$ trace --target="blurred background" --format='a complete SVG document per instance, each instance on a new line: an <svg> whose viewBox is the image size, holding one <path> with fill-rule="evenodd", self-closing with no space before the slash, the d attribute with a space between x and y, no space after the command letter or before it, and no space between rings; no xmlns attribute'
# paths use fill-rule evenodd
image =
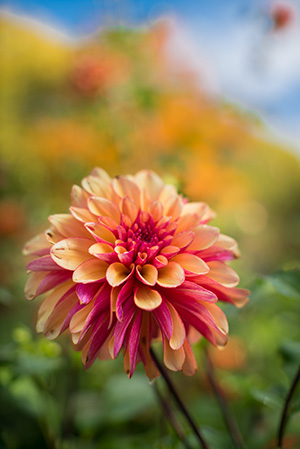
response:
<svg viewBox="0 0 300 449"><path fill-rule="evenodd" d="M223 352L209 349L220 385L238 419L247 448L276 448L275 436L283 401L300 357L299 305L300 295L299 261L300 187L300 5L298 1L248 1L242 0L214 1L107 1L12 0L0 3L0 126L0 239L0 307L1 311L0 382L0 447L11 449L38 448L138 448L184 448L160 409L153 389L140 366L130 381L122 371L122 360L96 363L90 370L84 372L79 355L73 351L67 335L53 343L35 334L35 319L39 303L26 303L23 292L26 276L21 250L28 239L47 228L47 215L68 211L71 185L76 184L97 165L112 174L131 173L143 168L153 169L191 200L206 202L218 213L212 224L238 240L243 257L232 265L241 275L241 286L252 290L251 302L242 310L224 307L229 319L231 339ZM203 341L195 349L200 372L191 379L175 373L172 377L185 394L184 398L213 448L232 448L215 399L208 389ZM300 448L300 397L293 407L284 448ZM163 383L158 381L158 387L164 393ZM195 443L186 428L191 445Z"/></svg>

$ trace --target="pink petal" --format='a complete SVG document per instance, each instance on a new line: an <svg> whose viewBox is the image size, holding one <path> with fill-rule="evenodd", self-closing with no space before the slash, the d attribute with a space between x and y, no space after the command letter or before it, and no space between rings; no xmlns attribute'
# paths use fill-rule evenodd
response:
<svg viewBox="0 0 300 449"><path fill-rule="evenodd" d="M99 289L101 285L97 282L93 283L87 284L78 284L76 287L76 292L81 304L88 304L95 296Z"/></svg>
<svg viewBox="0 0 300 449"><path fill-rule="evenodd" d="M42 234L39 234L28 242L26 244L23 250L23 253L25 256L30 255L34 255L41 256L45 254L49 254L50 248L51 248L51 244L49 242L46 238L45 233L40 233Z"/></svg>
<svg viewBox="0 0 300 449"><path fill-rule="evenodd" d="M110 264L117 261L119 259L118 258L112 247L112 246L109 245L104 243L96 243L89 248L89 253L94 256L103 261L109 264Z"/></svg>
<svg viewBox="0 0 300 449"><path fill-rule="evenodd" d="M67 271L63 270L65 271L61 271L51 272L44 277L40 283L36 291L36 296L38 296L54 288L62 283L63 283L71 279L71 272Z"/></svg>
<svg viewBox="0 0 300 449"><path fill-rule="evenodd" d="M115 358L118 354L123 344L126 332L129 325L135 313L135 307L133 302L127 301L124 306L123 313L123 317L122 321L117 321L114 332L114 339L113 358Z"/></svg>
<svg viewBox="0 0 300 449"><path fill-rule="evenodd" d="M179 253L180 249L180 248L177 247L172 245L167 245L169 246L165 246L161 251L160 254L168 259L169 259L173 257Z"/></svg>
<svg viewBox="0 0 300 449"><path fill-rule="evenodd" d="M49 255L46 256L42 257L41 257L32 261L27 265L26 269L32 271L54 271L63 270L62 268L57 265Z"/></svg>
<svg viewBox="0 0 300 449"><path fill-rule="evenodd" d="M128 345L129 359L130 373L126 373L130 376L128 377L131 378L135 370L136 365L137 361L137 353L139 345L141 330L142 315L142 311L141 310L136 313L136 314L132 323L132 325L130 333Z"/></svg>
<svg viewBox="0 0 300 449"><path fill-rule="evenodd" d="M173 331L173 323L172 316L168 307L165 301L162 301L162 302L159 307L156 308L153 312L163 333L165 334L168 340L171 338Z"/></svg>

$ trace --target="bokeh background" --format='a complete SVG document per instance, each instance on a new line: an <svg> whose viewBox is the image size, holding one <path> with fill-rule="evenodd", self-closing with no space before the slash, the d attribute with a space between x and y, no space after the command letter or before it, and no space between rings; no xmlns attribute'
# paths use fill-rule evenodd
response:
<svg viewBox="0 0 300 449"><path fill-rule="evenodd" d="M27 240L47 227L47 215L68 211L71 185L76 184L97 165L112 174L131 173L144 168L153 169L191 200L207 202L218 214L213 224L238 240L243 257L232 264L241 276L241 286L252 290L251 301L241 310L224 307L229 319L231 340L223 352L208 348L219 384L237 417L247 448L276 448L275 437L283 402L300 357L299 329L300 295L299 259L300 189L300 7L298 2L247 2L239 0L203 2L107 1L13 1L0 4L0 102L1 106L0 215L0 304L1 314L0 339L0 447L11 449L42 448L184 448L161 410L153 388L140 366L130 381L123 372L121 360L97 363L85 372L78 354L74 352L66 334L55 343L35 334L35 319L39 303L26 303L23 292L26 276L22 248ZM213 448L232 448L219 409L207 382L204 342L195 347L200 371L192 378L185 378L179 373L171 375ZM289 423L284 448L300 448L300 398L298 393ZM160 392L167 394L162 381L157 381ZM193 437L186 428L190 444L196 446Z"/></svg>

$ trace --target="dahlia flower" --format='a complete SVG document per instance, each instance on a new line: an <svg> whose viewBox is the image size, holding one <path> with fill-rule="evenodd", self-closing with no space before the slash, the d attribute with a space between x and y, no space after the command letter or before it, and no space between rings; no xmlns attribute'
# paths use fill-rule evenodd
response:
<svg viewBox="0 0 300 449"><path fill-rule="evenodd" d="M228 326L225 314L217 305L218 301L229 302L239 307L247 301L248 290L236 288L240 277L225 263L239 255L236 242L231 238L221 234L218 228L206 224L215 215L204 202L190 202L176 191L174 186L165 184L159 176L153 172L145 170L134 175L122 176L111 179L104 170L97 168L82 181L82 187L73 186L71 195L72 203L69 214L60 214L49 216L50 228L30 241L23 251L32 258L27 267L30 276L25 288L25 297L30 300L41 294L47 294L38 312L37 330L52 340L69 328L74 348L82 351L82 360L85 367L90 367L96 359L116 358L122 349L124 356L124 371L131 377L138 362L142 361L149 379L159 375L149 351L151 343L155 340L162 340L164 364L171 370L182 370L185 375L192 375L196 372L197 364L190 344L203 336L215 346L224 346L227 340Z"/></svg>

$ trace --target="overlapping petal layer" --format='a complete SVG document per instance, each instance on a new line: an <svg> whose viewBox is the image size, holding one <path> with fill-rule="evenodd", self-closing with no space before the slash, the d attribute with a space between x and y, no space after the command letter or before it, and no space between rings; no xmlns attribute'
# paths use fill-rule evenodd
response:
<svg viewBox="0 0 300 449"><path fill-rule="evenodd" d="M149 379L159 375L150 355L149 349L153 339L163 339L164 363L170 370L182 370L187 375L195 374L197 366L190 343L197 336L203 336L216 346L226 345L228 329L226 317L216 303L220 300L230 302L240 307L247 301L248 291L236 287L239 281L238 275L225 263L239 255L236 241L221 234L218 228L207 225L214 214L205 203L190 203L180 195L172 185L165 185L158 175L150 171L140 171L134 176L122 176L112 179L103 169L97 168L82 182L82 187L74 186L72 190L70 213L50 216L51 228L27 244L24 252L32 258L27 267L30 274L25 290L26 299L31 299L43 293L49 293L39 311L37 330L52 339L69 328L75 347L82 351L82 360L87 368L97 359L115 358L122 348L124 353L124 369L131 378L138 362L142 361Z"/></svg>

